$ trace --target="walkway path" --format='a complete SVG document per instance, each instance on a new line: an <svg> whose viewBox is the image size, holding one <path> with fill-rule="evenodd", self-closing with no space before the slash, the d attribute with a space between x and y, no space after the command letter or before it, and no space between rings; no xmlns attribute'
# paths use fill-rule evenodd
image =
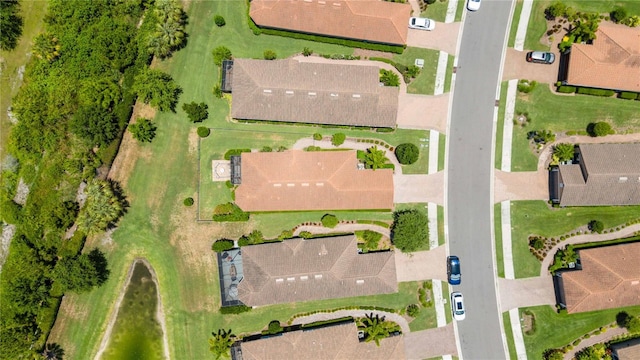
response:
<svg viewBox="0 0 640 360"><path fill-rule="evenodd" d="M396 267L397 282L420 281L430 279L446 281L447 277L446 270L446 264L444 260L446 257L446 246L440 246L436 248L428 251L420 251L408 254L397 251L394 252Z"/></svg>
<svg viewBox="0 0 640 360"><path fill-rule="evenodd" d="M550 277L548 269L554 259L554 255L558 249L562 248L570 244L577 244L610 240L628 237L632 236L639 232L640 232L640 224L635 224L623 228L619 231L597 234L598 233L578 235L571 237L554 246L551 250L547 252L547 256L542 260L540 275Z"/></svg>
<svg viewBox="0 0 640 360"><path fill-rule="evenodd" d="M426 202L433 203L440 205L444 205L444 171L429 175L401 175L403 174L394 175L394 203L407 203Z"/></svg>
<svg viewBox="0 0 640 360"><path fill-rule="evenodd" d="M399 128L410 129L436 130L441 133L446 133L446 129L450 92L437 96L414 94L400 93L398 105L398 109L397 124Z"/></svg>
<svg viewBox="0 0 640 360"><path fill-rule="evenodd" d="M585 348L593 345L599 343L607 342L613 338L626 333L628 331L624 328L617 327L613 328L607 328L607 331L598 335L591 336L587 339L583 339L580 344L576 346L571 350L564 354L564 360L573 360L576 353L581 350Z"/></svg>
<svg viewBox="0 0 640 360"><path fill-rule="evenodd" d="M311 323L313 322L331 320L349 316L356 317L364 317L372 313L381 317L384 316L386 320L392 321L396 323L401 327L403 334L409 334L410 330L408 322L405 318L398 314L375 310L339 310L339 311L323 313L318 313L306 316L296 318L292 323L294 325Z"/></svg>
<svg viewBox="0 0 640 360"><path fill-rule="evenodd" d="M440 51L439 54L435 80L434 95L443 95L445 88L446 75L448 60L448 55L445 51Z"/></svg>
<svg viewBox="0 0 640 360"><path fill-rule="evenodd" d="M526 36L531 10L533 4L533 0L524 0L518 25L514 45L515 50L523 51Z"/></svg>
<svg viewBox="0 0 640 360"><path fill-rule="evenodd" d="M552 279L547 276L541 276L539 277L516 279L510 279L498 278L498 283L500 291L500 307L502 312L523 307L546 305L555 306L555 296Z"/></svg>
<svg viewBox="0 0 640 360"><path fill-rule="evenodd" d="M456 345L453 323L451 323L446 326L404 334L405 350L407 359L425 359L443 356L444 355L458 355Z"/></svg>
<svg viewBox="0 0 640 360"><path fill-rule="evenodd" d="M455 21L455 18L457 10L458 2L461 1L465 1L463 0L449 0L448 3L446 16L445 21L445 23L451 23Z"/></svg>

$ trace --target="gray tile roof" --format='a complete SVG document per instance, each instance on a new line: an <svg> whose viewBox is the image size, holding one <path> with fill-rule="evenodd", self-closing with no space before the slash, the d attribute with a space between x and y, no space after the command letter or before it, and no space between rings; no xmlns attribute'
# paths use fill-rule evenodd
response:
<svg viewBox="0 0 640 360"><path fill-rule="evenodd" d="M374 127L396 127L399 89L394 87L379 86L379 68L375 66L349 65L302 62L295 60L267 60L235 59L234 64L231 114L234 119L245 119Z"/></svg>
<svg viewBox="0 0 640 360"><path fill-rule="evenodd" d="M580 164L559 165L561 179L562 193L560 201L560 206L592 206L615 205L631 205L640 204L640 143L631 143L627 144L580 144L579 149L581 156Z"/></svg>
<svg viewBox="0 0 640 360"><path fill-rule="evenodd" d="M312 330L287 332L279 336L249 341L241 343L242 355L243 360L305 359L310 360L377 360L406 359L403 336L395 336L382 339L379 347L373 342L358 342L356 323L346 323Z"/></svg>
<svg viewBox="0 0 640 360"><path fill-rule="evenodd" d="M355 235L342 236L307 240L299 239L286 240L282 242L248 246L242 248L244 276L238 287L239 299L248 306L258 306L285 303L391 293L397 292L397 283L395 262L393 252L383 252L358 255Z"/></svg>

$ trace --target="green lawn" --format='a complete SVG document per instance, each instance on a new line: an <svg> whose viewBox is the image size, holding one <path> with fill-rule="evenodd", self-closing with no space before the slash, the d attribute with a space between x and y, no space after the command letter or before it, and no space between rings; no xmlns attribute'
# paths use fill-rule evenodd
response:
<svg viewBox="0 0 640 360"><path fill-rule="evenodd" d="M505 277L504 270L504 264L503 243L501 221L501 203L495 203L494 206L494 225L495 239L496 257L496 261L498 276L503 278Z"/></svg>
<svg viewBox="0 0 640 360"><path fill-rule="evenodd" d="M451 91L451 87L453 71L453 66L455 58L455 56L448 54L448 59L445 77L444 93L447 93Z"/></svg>
<svg viewBox="0 0 640 360"><path fill-rule="evenodd" d="M31 54L32 39L40 32L43 26L43 19L49 3L45 1L24 1L20 3L20 14L23 19L22 35L18 41L16 48L11 51L0 50L0 59L3 59L1 66L0 87L0 110L0 148L0 159L4 159L4 148L8 138L10 125L8 115L6 110L10 105L12 98L20 88L21 82L18 73L19 68L26 64Z"/></svg>
<svg viewBox="0 0 640 360"><path fill-rule="evenodd" d="M437 207L437 211L438 233L438 245L440 246L445 244L444 223L444 207L438 205Z"/></svg>
<svg viewBox="0 0 640 360"><path fill-rule="evenodd" d="M504 331L506 336L510 359L514 360L517 359L517 355L514 341L513 336L512 326L509 314L509 312L503 312L502 315L504 327Z"/></svg>
<svg viewBox="0 0 640 360"><path fill-rule="evenodd" d="M509 34L508 47L514 47L516 34L520 19L522 9L523 5L523 0L517 0L513 16Z"/></svg>
<svg viewBox="0 0 640 360"><path fill-rule="evenodd" d="M558 348L569 344L577 338L598 328L615 322L616 314L621 311L625 311L631 315L636 316L640 314L640 306L573 314L558 314L554 309L549 306L536 306L538 307L520 308L520 317L524 311L530 311L534 313L536 326L535 334L529 335L524 334L524 340L527 352L528 359L541 359L544 351L551 348Z"/></svg>
<svg viewBox="0 0 640 360"><path fill-rule="evenodd" d="M414 65L416 59L420 58L424 60L424 66L417 77L411 81L407 88L407 92L417 94L434 95L435 81L438 63L439 51L435 50L411 47L408 47L402 55L395 54L393 60L397 62L409 66Z"/></svg>
<svg viewBox="0 0 640 360"><path fill-rule="evenodd" d="M518 94L515 110L528 113L531 120L530 124L524 127L514 126L512 149L512 171L529 171L536 170L537 164L537 158L529 149L529 143L526 137L529 131L546 129L557 133L568 131L584 131L589 123L600 121L608 121L618 133L633 132L640 132L640 113L637 103L615 98L606 98L586 95L562 96L553 94L546 84L540 84L529 94Z"/></svg>
<svg viewBox="0 0 640 360"><path fill-rule="evenodd" d="M427 9L420 13L420 17L426 17L434 20L438 22L444 22L446 18L447 9L448 5L448 0L443 1L437 1L432 4L428 5Z"/></svg>
<svg viewBox="0 0 640 360"><path fill-rule="evenodd" d="M546 29L546 22L544 14L544 9L551 4L554 0L535 0L532 7L530 20L525 41L525 49L547 51L549 47L540 43L541 37L545 35ZM640 15L640 2L636 1L622 0L593 0L589 1L579 0L562 0L563 3L581 12L595 12L603 14L611 12L616 6L624 7L627 11L629 16L634 15ZM561 34L556 34L553 36L558 36Z"/></svg>
<svg viewBox="0 0 640 360"><path fill-rule="evenodd" d="M456 22L460 22L462 18L463 13L465 10L465 5L467 1L468 0L458 0L455 19Z"/></svg>
<svg viewBox="0 0 640 360"><path fill-rule="evenodd" d="M452 322L452 313L450 301L447 299L450 299L451 289L448 283L449 282L443 281L442 284L442 291L443 297L448 300L444 303L446 323L448 324Z"/></svg>
<svg viewBox="0 0 640 360"><path fill-rule="evenodd" d="M534 234L549 237L560 236L588 223L592 220L599 220L603 222L605 228L615 227L640 217L640 206L602 207L586 207L556 208L550 209L544 201L513 201L511 205L512 247L516 278L540 276L540 263L530 252L528 248L528 236Z"/></svg>
<svg viewBox="0 0 640 360"><path fill-rule="evenodd" d="M445 166L446 152L446 135L441 133L439 134L438 153L438 171L440 171L444 170Z"/></svg>
<svg viewBox="0 0 640 360"><path fill-rule="evenodd" d="M496 169L501 169L502 153L502 142L504 134L504 120L506 108L506 101L507 95L508 81L504 81L501 83L500 98L497 122L496 128L495 141L495 158L494 160Z"/></svg>

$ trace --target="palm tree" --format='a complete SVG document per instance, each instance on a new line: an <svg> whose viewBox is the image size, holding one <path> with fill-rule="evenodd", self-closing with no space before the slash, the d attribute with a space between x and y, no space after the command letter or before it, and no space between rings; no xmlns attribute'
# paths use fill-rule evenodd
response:
<svg viewBox="0 0 640 360"><path fill-rule="evenodd" d="M235 341L235 336L230 329L226 331L223 329L219 329L217 333L212 332L213 338L209 339L210 350L214 355L216 360L222 358L230 358L230 349Z"/></svg>
<svg viewBox="0 0 640 360"><path fill-rule="evenodd" d="M42 353L41 354L44 360L59 360L63 359L64 354L64 350L63 349L59 344L55 343L47 343Z"/></svg>
<svg viewBox="0 0 640 360"><path fill-rule="evenodd" d="M105 230L111 224L124 214L126 202L119 197L114 191L112 183L102 180L96 180L87 186L85 190L87 196L87 200L78 217L78 225L79 229L88 233L95 233Z"/></svg>
<svg viewBox="0 0 640 360"><path fill-rule="evenodd" d="M370 313L365 315L367 316L361 320L362 328L365 334L365 342L375 341L376 345L379 346L380 344L380 340L389 336L392 331L396 330L397 325L391 322L386 321L384 316L381 317L377 314Z"/></svg>
<svg viewBox="0 0 640 360"><path fill-rule="evenodd" d="M367 152L365 155L365 165L369 168L375 170L383 167L387 163L388 159L387 159L384 151L377 148L377 146L373 146L367 150Z"/></svg>
<svg viewBox="0 0 640 360"><path fill-rule="evenodd" d="M553 154L556 155L559 161L565 161L572 160L574 156L575 149L573 144L563 143L559 143L561 144L556 144L553 148Z"/></svg>

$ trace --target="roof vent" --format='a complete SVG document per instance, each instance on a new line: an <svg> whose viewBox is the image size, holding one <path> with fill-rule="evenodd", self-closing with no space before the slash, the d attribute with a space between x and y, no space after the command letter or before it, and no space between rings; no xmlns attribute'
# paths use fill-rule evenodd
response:
<svg viewBox="0 0 640 360"><path fill-rule="evenodd" d="M318 3L318 4L323 5L327 4L326 3L325 1L319 0Z"/></svg>
<svg viewBox="0 0 640 360"><path fill-rule="evenodd" d="M295 281L295 277L288 277L287 280L289 282Z"/></svg>
<svg viewBox="0 0 640 360"><path fill-rule="evenodd" d="M294 91L288 90L284 92L286 93L284 94L289 95L294 95Z"/></svg>
<svg viewBox="0 0 640 360"><path fill-rule="evenodd" d="M339 3L333 3L333 6L339 7L342 5Z"/></svg>
<svg viewBox="0 0 640 360"><path fill-rule="evenodd" d="M626 177L619 177L619 181L620 183L624 183L628 181L628 178Z"/></svg>
<svg viewBox="0 0 640 360"><path fill-rule="evenodd" d="M285 280L282 278L278 278L277 280L276 278L276 283L281 283Z"/></svg>
<svg viewBox="0 0 640 360"><path fill-rule="evenodd" d="M336 98L340 97L339 96L339 94L337 93L331 93L330 96L335 99Z"/></svg>
<svg viewBox="0 0 640 360"><path fill-rule="evenodd" d="M307 280L308 280L308 276L306 275L304 276L300 276L300 280L304 280L302 281Z"/></svg>
<svg viewBox="0 0 640 360"><path fill-rule="evenodd" d="M308 94L310 97L314 97L318 94L315 92L308 92Z"/></svg>
<svg viewBox="0 0 640 360"><path fill-rule="evenodd" d="M352 97L354 99L360 99L361 97L361 95L359 94L353 94Z"/></svg>
<svg viewBox="0 0 640 360"><path fill-rule="evenodd" d="M356 284L360 284L358 285L363 284L364 284L364 280L360 279L356 281Z"/></svg>
<svg viewBox="0 0 640 360"><path fill-rule="evenodd" d="M265 94L271 94L272 92L272 90L268 89L264 89L263 92Z"/></svg>
<svg viewBox="0 0 640 360"><path fill-rule="evenodd" d="M322 277L322 274L321 274L314 275L314 278L317 279L322 279L323 275Z"/></svg>

